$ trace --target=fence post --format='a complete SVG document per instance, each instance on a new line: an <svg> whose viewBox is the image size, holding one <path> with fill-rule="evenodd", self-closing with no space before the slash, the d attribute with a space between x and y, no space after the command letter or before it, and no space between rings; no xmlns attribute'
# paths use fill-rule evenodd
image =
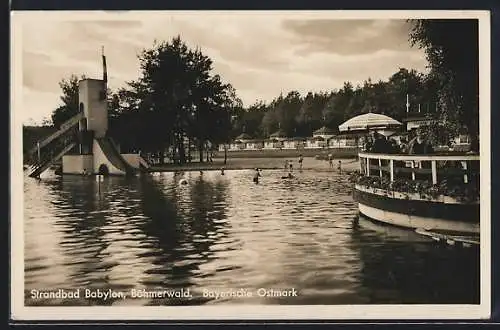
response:
<svg viewBox="0 0 500 330"><path fill-rule="evenodd" d="M466 172L467 169L467 163L466 161L462 161L461 163L462 167ZM465 173L463 177L464 183L468 183L468 177L466 173Z"/></svg>
<svg viewBox="0 0 500 330"><path fill-rule="evenodd" d="M379 175L380 177L384 176L382 174L382 163L380 158L378 159L379 169Z"/></svg>
<svg viewBox="0 0 500 330"><path fill-rule="evenodd" d="M394 160L392 159L390 159L390 179L392 183L394 180Z"/></svg>
<svg viewBox="0 0 500 330"><path fill-rule="evenodd" d="M368 176L370 176L370 160L368 156L366 159L367 177Z"/></svg>
<svg viewBox="0 0 500 330"><path fill-rule="evenodd" d="M412 173L412 180L415 180L415 172L413 171L414 167L414 162L412 159L411 163Z"/></svg>
<svg viewBox="0 0 500 330"><path fill-rule="evenodd" d="M437 184L437 170L436 161L434 160L431 161L432 175L432 180L433 184Z"/></svg>

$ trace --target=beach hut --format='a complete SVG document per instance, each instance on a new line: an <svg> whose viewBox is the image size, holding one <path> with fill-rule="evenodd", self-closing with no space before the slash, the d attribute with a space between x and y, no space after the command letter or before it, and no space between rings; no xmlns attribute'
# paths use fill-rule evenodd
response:
<svg viewBox="0 0 500 330"><path fill-rule="evenodd" d="M268 139L264 141L264 149L278 149L282 148L282 142L277 139Z"/></svg>
<svg viewBox="0 0 500 330"><path fill-rule="evenodd" d="M283 148L286 149L299 149L304 147L305 145L305 138L298 137L294 137L292 138L287 138L287 139L283 141Z"/></svg>
<svg viewBox="0 0 500 330"><path fill-rule="evenodd" d="M270 139L275 139L279 141L283 141L287 140L287 136L285 132L281 129L279 129L279 130L270 135Z"/></svg>
<svg viewBox="0 0 500 330"><path fill-rule="evenodd" d="M241 143L245 143L252 140L252 137L248 134L246 133L242 133L236 137L235 140L236 141L240 141Z"/></svg>
<svg viewBox="0 0 500 330"><path fill-rule="evenodd" d="M331 148L354 148L358 146L357 140L358 141L360 141L360 136L357 134L338 134L328 140L328 147Z"/></svg>
<svg viewBox="0 0 500 330"><path fill-rule="evenodd" d="M310 149L318 149L323 148L327 146L327 142L328 140L321 136L314 136L316 137L308 138L306 141L306 143L305 148Z"/></svg>
<svg viewBox="0 0 500 330"><path fill-rule="evenodd" d="M313 138L316 137L322 137L325 141L329 139L334 136L336 132L332 129L325 126L324 126L319 129L314 131L313 134Z"/></svg>
<svg viewBox="0 0 500 330"><path fill-rule="evenodd" d="M264 145L264 141L259 139L253 139L255 140L246 141L245 146L245 150L258 150L262 149Z"/></svg>
<svg viewBox="0 0 500 330"><path fill-rule="evenodd" d="M240 141L235 141L231 143L230 143L228 151L236 151L243 150L245 148L245 144Z"/></svg>

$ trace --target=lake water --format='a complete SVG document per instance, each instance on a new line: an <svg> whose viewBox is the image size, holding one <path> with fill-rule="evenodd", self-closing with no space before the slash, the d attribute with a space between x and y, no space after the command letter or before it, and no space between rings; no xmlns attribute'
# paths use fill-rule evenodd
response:
<svg viewBox="0 0 500 330"><path fill-rule="evenodd" d="M358 219L356 205L351 196L351 188L346 175L325 171L305 171L292 180L281 180L282 171L265 171L258 186L252 182L252 171L227 171L223 177L217 171L154 174L135 178L110 177L99 183L92 177L67 176L59 177L48 172L40 182L26 177L24 186L25 276L25 305L178 305L201 304L400 304L479 303L479 254L477 249L440 245L413 232L375 224L365 219ZM34 298L32 290L59 290L81 290L79 299ZM168 290L167 295L183 292L189 296L179 298L131 296L132 289L153 291ZM86 288L92 292L112 290L116 297L107 299L83 296ZM262 294L271 288L277 292L273 297ZM188 185L178 184L182 178L187 179ZM124 293L124 299L116 293Z"/></svg>

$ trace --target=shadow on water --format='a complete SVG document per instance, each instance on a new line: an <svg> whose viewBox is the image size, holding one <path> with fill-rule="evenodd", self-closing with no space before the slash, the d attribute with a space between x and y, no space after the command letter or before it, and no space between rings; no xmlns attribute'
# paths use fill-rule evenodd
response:
<svg viewBox="0 0 500 330"><path fill-rule="evenodd" d="M183 173L173 176L173 183L164 177L156 178L147 176L136 178L109 177L99 184L94 178L74 176L67 176L44 181L36 187L45 198L41 209L51 208L56 217L52 224L60 235L57 248L63 256L58 265L64 268L67 277L64 282L67 289L83 288L124 290L137 289L173 289L188 288L192 285L191 277L200 276L199 265L216 259L214 245L226 241L224 229L227 225L226 212L227 185L222 181L211 182L200 178L183 187L179 187L176 180ZM204 303L198 299L170 299L151 301L145 298L142 303L179 304ZM113 304L114 299L87 300L72 301L73 304ZM40 300L36 302L27 299L27 304L60 304L60 301ZM231 249L230 245L219 249Z"/></svg>
<svg viewBox="0 0 500 330"><path fill-rule="evenodd" d="M42 224L48 226L53 225L60 238L57 243L62 258L56 266L65 268L66 278L64 284L52 289L82 289L81 296L85 296L85 289L106 289L113 285L118 289L122 288L119 283L114 283L110 277L113 269L119 263L112 259L109 249L113 242L109 237L108 228L114 225L113 215L114 211L113 198L120 189L127 189L128 183L117 178L110 178L98 184L93 177L67 176L48 180L38 184L40 201L46 203L40 206L46 209L52 209L55 216L52 223ZM75 304L112 304L115 299L89 299L66 301ZM37 300L31 303L58 303ZM42 219L34 219L31 221L38 221ZM58 272L55 266L53 271Z"/></svg>
<svg viewBox="0 0 500 330"><path fill-rule="evenodd" d="M215 244L219 244L225 237L224 229L227 224L225 220L225 185L221 183L213 183L200 178L186 186L177 185L178 178L183 176L183 173L174 175L172 182L168 182L162 177L157 181L149 177L142 178L140 182L140 192L143 197L140 204L143 213L148 219L141 224L140 229L149 237L153 239L148 247L148 251L140 255L153 258L152 263L153 267L144 271L150 276L140 282L144 287L157 288L185 289L193 286L193 278L199 276L199 266L216 258L212 249ZM150 304L198 304L206 301L195 294L194 299L168 299L151 301Z"/></svg>
<svg viewBox="0 0 500 330"><path fill-rule="evenodd" d="M430 301L434 304L479 304L479 249L439 244L433 240L422 236L410 230L378 223L361 216L353 221L352 235L353 245L358 251L363 266L360 274L363 290L369 297L370 303L385 304L426 304Z"/></svg>

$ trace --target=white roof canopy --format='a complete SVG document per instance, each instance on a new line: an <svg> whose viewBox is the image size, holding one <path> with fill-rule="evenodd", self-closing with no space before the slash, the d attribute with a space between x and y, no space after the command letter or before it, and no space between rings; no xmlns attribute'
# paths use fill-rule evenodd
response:
<svg viewBox="0 0 500 330"><path fill-rule="evenodd" d="M398 121L388 116L380 114L372 113L368 113L359 115L348 120L339 126L339 131L343 132L348 131L373 129L380 129L399 126L403 125Z"/></svg>

